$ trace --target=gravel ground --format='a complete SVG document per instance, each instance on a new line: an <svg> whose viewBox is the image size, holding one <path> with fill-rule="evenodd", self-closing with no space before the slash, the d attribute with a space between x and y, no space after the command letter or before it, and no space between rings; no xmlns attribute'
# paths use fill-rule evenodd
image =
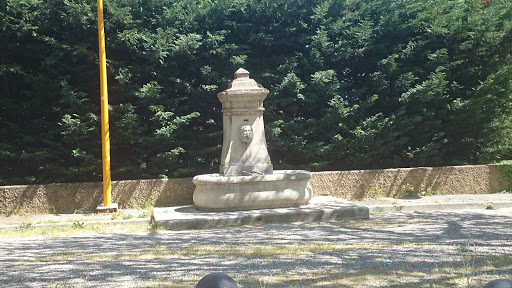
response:
<svg viewBox="0 0 512 288"><path fill-rule="evenodd" d="M7 287L193 287L201 277L211 272L223 272L233 277L241 287L467 287L465 276L469 275L474 287L482 287L484 283L496 278L512 278L512 208L493 210L467 210L382 214L372 215L370 220L323 223L304 223L235 227L216 229L172 232L92 234L64 237L0 238L0 286ZM475 268L475 273L464 270L464 262L468 268Z"/></svg>

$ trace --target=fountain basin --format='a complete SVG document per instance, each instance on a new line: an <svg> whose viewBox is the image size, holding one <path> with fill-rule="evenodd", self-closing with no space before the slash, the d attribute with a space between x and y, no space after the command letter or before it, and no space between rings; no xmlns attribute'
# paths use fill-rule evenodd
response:
<svg viewBox="0 0 512 288"><path fill-rule="evenodd" d="M276 208L295 207L308 204L312 196L312 189L309 183L311 176L310 171L296 170L276 170L273 174L242 176L223 176L219 174L208 174L195 176L192 181L196 186L193 196L194 203L199 210L208 211L231 211Z"/></svg>

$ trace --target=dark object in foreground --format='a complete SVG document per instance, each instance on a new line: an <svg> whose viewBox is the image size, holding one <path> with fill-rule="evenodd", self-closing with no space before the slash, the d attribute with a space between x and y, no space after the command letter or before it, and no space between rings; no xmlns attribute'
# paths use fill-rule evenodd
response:
<svg viewBox="0 0 512 288"><path fill-rule="evenodd" d="M504 279L496 279L491 281L484 286L484 288L512 288L512 280Z"/></svg>
<svg viewBox="0 0 512 288"><path fill-rule="evenodd" d="M225 274L221 273L212 273L203 277L197 284L195 288L238 288L238 287L235 281L229 276Z"/></svg>

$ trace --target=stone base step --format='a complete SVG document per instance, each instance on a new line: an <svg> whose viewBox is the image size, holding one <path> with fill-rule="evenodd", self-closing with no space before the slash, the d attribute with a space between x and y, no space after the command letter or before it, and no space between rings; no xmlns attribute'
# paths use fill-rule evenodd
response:
<svg viewBox="0 0 512 288"><path fill-rule="evenodd" d="M304 222L325 221L332 221L350 219L369 219L369 210L367 207L358 205L352 202L340 199L330 196L318 196L311 199L308 205L291 208L284 208L226 212L209 212L199 211L194 205L175 207L154 208L152 219L157 226L169 230L181 230L204 229L229 226L252 225L257 225L279 223Z"/></svg>

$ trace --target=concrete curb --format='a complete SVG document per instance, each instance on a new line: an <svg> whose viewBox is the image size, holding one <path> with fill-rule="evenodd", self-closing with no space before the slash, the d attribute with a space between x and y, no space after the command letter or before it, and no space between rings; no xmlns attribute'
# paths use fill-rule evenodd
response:
<svg viewBox="0 0 512 288"><path fill-rule="evenodd" d="M110 223L119 224L132 223L145 222L150 223L148 219L149 218L138 218L136 219L131 219L109 220L103 220L81 221L66 222L46 223L38 223L34 224L30 223L31 228L32 227L37 227L66 226L70 226L74 224L75 223L88 224L86 225L95 224L105 224ZM0 229L15 229L20 228L21 223L19 224L0 225Z"/></svg>
<svg viewBox="0 0 512 288"><path fill-rule="evenodd" d="M474 209L496 209L507 208L512 207L512 201L488 201L484 202L463 202L441 203L431 203L411 204L381 205L367 206L369 209L371 214L380 213L410 212L433 211L451 210Z"/></svg>

